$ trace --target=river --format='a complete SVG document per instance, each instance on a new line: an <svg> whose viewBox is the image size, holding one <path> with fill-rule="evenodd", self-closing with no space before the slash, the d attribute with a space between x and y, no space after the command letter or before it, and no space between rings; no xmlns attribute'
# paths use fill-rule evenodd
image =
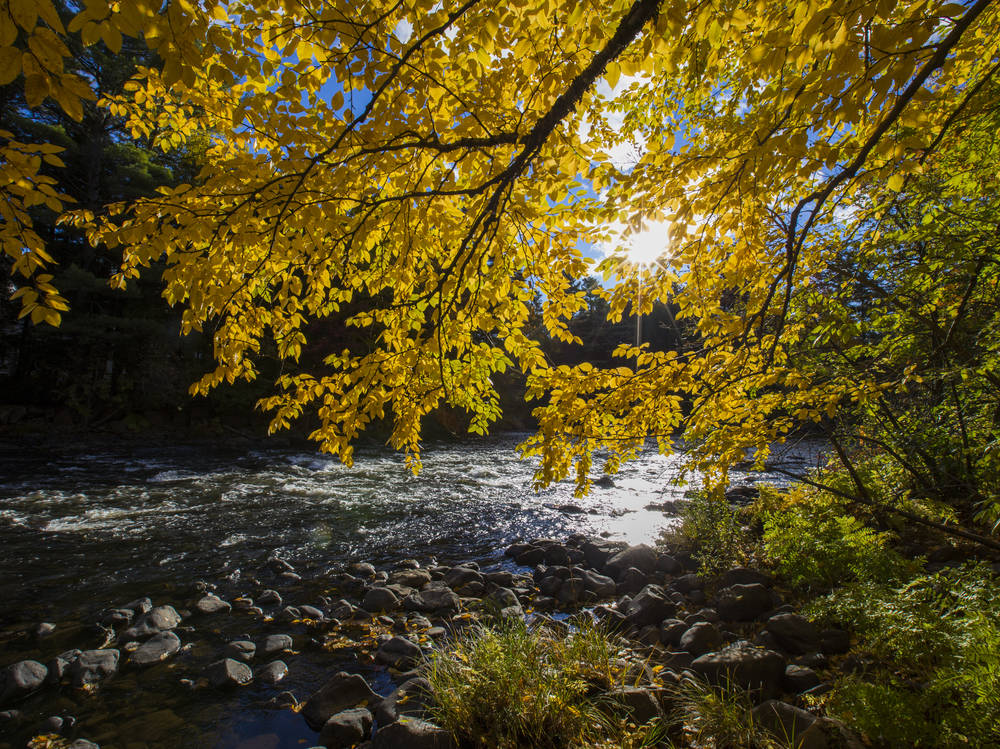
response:
<svg viewBox="0 0 1000 749"><path fill-rule="evenodd" d="M678 459L647 452L611 479L599 482L586 498L574 498L568 481L536 493L532 488L532 465L517 458L514 446L526 435L510 435L484 443L427 445L421 475L412 477L399 456L377 448L359 449L353 468L316 453L286 448L210 442L169 446L119 442L101 447L90 442L43 448L10 444L0 451L0 641L0 667L22 658L49 658L74 643L103 610L145 594L163 604L188 596L196 581L208 581L230 596L251 590L267 555L278 552L303 575L299 596L319 596L318 573L325 568L363 560L382 568L406 557L425 563L478 560L483 566L503 563L499 553L515 539L581 533L650 544L673 519L654 506L681 498L697 484L697 476L678 486ZM152 693L178 681L176 672L145 678L122 674L105 689L106 699L70 694L62 697L83 726L103 737L102 747L204 746L255 749L258 736L269 736L262 749L307 745L316 738L293 712L254 709L263 697L256 686L209 708L181 695L151 701ZM286 687L303 696L320 684L330 659L312 658L292 667ZM798 471L817 460L818 445L802 443L784 453L778 465ZM22 632L41 621L57 623L56 635L39 645L26 640ZM735 473L733 483L786 482L779 473ZM29 705L39 716L52 707L40 701Z"/></svg>

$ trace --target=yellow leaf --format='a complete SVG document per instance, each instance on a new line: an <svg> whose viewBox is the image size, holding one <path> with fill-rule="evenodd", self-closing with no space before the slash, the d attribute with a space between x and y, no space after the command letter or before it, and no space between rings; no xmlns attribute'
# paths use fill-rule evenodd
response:
<svg viewBox="0 0 1000 749"><path fill-rule="evenodd" d="M0 50L0 85L5 85L14 80L21 71L21 51L12 47L5 47Z"/></svg>
<svg viewBox="0 0 1000 749"><path fill-rule="evenodd" d="M9 12L16 24L26 31L30 32L34 29L37 20L38 10L35 0L9 0Z"/></svg>
<svg viewBox="0 0 1000 749"><path fill-rule="evenodd" d="M40 74L33 74L25 76L25 100L30 108L38 107L49 93L49 82L47 76Z"/></svg>
<svg viewBox="0 0 1000 749"><path fill-rule="evenodd" d="M897 192L901 189L904 183L904 175L900 174L895 174L889 178L888 182L888 186L891 191Z"/></svg>

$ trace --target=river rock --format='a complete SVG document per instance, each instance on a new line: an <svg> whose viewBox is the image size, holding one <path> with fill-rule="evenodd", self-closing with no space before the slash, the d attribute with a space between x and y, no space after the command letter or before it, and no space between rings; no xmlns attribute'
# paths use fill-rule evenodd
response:
<svg viewBox="0 0 1000 749"><path fill-rule="evenodd" d="M379 647L375 654L376 662L402 670L406 670L416 665L420 660L422 656L420 648L407 638L396 635Z"/></svg>
<svg viewBox="0 0 1000 749"><path fill-rule="evenodd" d="M702 590L704 586L704 578L700 575L696 573L689 573L677 577L671 582L670 587L682 594L688 595L693 592Z"/></svg>
<svg viewBox="0 0 1000 749"><path fill-rule="evenodd" d="M716 595L714 601L714 607L723 619L729 621L752 621L773 608L774 604L771 591L763 585L758 583L734 585L720 590Z"/></svg>
<svg viewBox="0 0 1000 749"><path fill-rule="evenodd" d="M774 581L772 577L756 569L743 567L737 567L729 570L722 575L719 582L719 588L725 588L740 584L759 584L769 587L773 587Z"/></svg>
<svg viewBox="0 0 1000 749"><path fill-rule="evenodd" d="M622 593L637 593L648 584L656 584L656 578L653 576L635 567L631 567L616 576L618 583L616 590Z"/></svg>
<svg viewBox="0 0 1000 749"><path fill-rule="evenodd" d="M634 567L645 573L650 573L656 570L658 554L655 550L644 544L640 544L635 546L631 546L609 557L605 564L605 570L616 579L630 567Z"/></svg>
<svg viewBox="0 0 1000 749"><path fill-rule="evenodd" d="M484 584L485 580L484 576L480 571L462 566L457 566L449 570L443 577L443 581L446 585L454 590L460 590L470 584Z"/></svg>
<svg viewBox="0 0 1000 749"><path fill-rule="evenodd" d="M130 624L136 615L133 610L125 608L118 608L104 611L101 616L100 622L107 626L117 627Z"/></svg>
<svg viewBox="0 0 1000 749"><path fill-rule="evenodd" d="M362 608L367 611L377 613L396 609L399 605L399 597L391 590L385 587L372 587L365 595L361 603Z"/></svg>
<svg viewBox="0 0 1000 749"><path fill-rule="evenodd" d="M423 717L428 706L433 703L432 688L429 680L424 677L416 677L408 680L378 703L375 710L375 718L379 726L384 726L397 721L401 716L418 717Z"/></svg>
<svg viewBox="0 0 1000 749"><path fill-rule="evenodd" d="M116 673L119 665L120 652L116 649L82 651L70 666L69 671L72 678L73 686L79 688L94 684L107 677Z"/></svg>
<svg viewBox="0 0 1000 749"><path fill-rule="evenodd" d="M776 652L756 647L745 641L740 641L717 652L705 654L695 659L691 664L690 669L715 684L722 684L730 682L737 686L757 691L766 699L778 693L783 679L786 665L784 658Z"/></svg>
<svg viewBox="0 0 1000 749"><path fill-rule="evenodd" d="M168 658L177 652L181 646L181 641L174 632L168 631L157 633L129 655L129 662L134 665L142 667L156 664Z"/></svg>
<svg viewBox="0 0 1000 749"><path fill-rule="evenodd" d="M46 666L34 660L23 660L14 663L4 669L2 684L0 688L0 705L4 705L27 695L41 688L45 682L49 671Z"/></svg>
<svg viewBox="0 0 1000 749"><path fill-rule="evenodd" d="M135 616L140 616L149 612L153 609L152 600L148 597L143 597L130 602L121 607L122 608L132 611Z"/></svg>
<svg viewBox="0 0 1000 749"><path fill-rule="evenodd" d="M381 728L375 733L372 743L372 749L444 749L451 749L455 744L451 735L446 731L428 722L419 719L405 718L397 722Z"/></svg>
<svg viewBox="0 0 1000 749"><path fill-rule="evenodd" d="M756 723L796 749L818 749L826 746L825 741L821 744L811 743L808 747L802 743L802 737L818 718L814 715L802 709L774 699L766 701L752 709L751 713Z"/></svg>
<svg viewBox="0 0 1000 749"><path fill-rule="evenodd" d="M376 569L370 563L364 562L357 562L349 565L348 570L354 575L365 580L371 580L375 578L376 574Z"/></svg>
<svg viewBox="0 0 1000 749"><path fill-rule="evenodd" d="M513 590L507 588L497 587L489 593L485 600L489 602L496 610L499 617L504 618L524 619L524 612L516 595Z"/></svg>
<svg viewBox="0 0 1000 749"><path fill-rule="evenodd" d="M390 582L418 589L431 582L431 574L427 570L421 569L398 569L391 574L389 578Z"/></svg>
<svg viewBox="0 0 1000 749"><path fill-rule="evenodd" d="M351 619L355 614L355 606L345 599L340 599L333 603L331 609L331 616L336 619L341 620Z"/></svg>
<svg viewBox="0 0 1000 749"><path fill-rule="evenodd" d="M338 672L307 700L302 710L302 714L311 728L318 731L333 715L346 709L364 704L373 704L379 700L379 696L371 689L365 679L359 675Z"/></svg>
<svg viewBox="0 0 1000 749"><path fill-rule="evenodd" d="M812 668L791 664L786 667L782 685L785 690L794 694L800 694L816 687L821 683L820 678Z"/></svg>
<svg viewBox="0 0 1000 749"><path fill-rule="evenodd" d="M325 621L325 614L319 608L309 605L300 605L298 608L303 618L305 618L316 621Z"/></svg>
<svg viewBox="0 0 1000 749"><path fill-rule="evenodd" d="M77 739L68 745L67 749L100 749L99 745L86 739Z"/></svg>
<svg viewBox="0 0 1000 749"><path fill-rule="evenodd" d="M261 647L261 653L265 656L292 650L293 646L293 641L292 637L286 634L274 634L266 637Z"/></svg>
<svg viewBox="0 0 1000 749"><path fill-rule="evenodd" d="M584 556L587 565L593 569L598 570L603 570L608 559L622 550L626 545L622 542L598 540L596 541L583 541L579 547Z"/></svg>
<svg viewBox="0 0 1000 749"><path fill-rule="evenodd" d="M685 622L675 618L669 618L662 621L660 625L660 641L665 645L675 647L679 645L681 638L689 628L689 625Z"/></svg>
<svg viewBox="0 0 1000 749"><path fill-rule="evenodd" d="M680 650L689 652L696 657L717 649L723 645L723 637L715 625L708 622L701 622L695 624L685 631L678 642Z"/></svg>
<svg viewBox="0 0 1000 749"><path fill-rule="evenodd" d="M282 660L276 660L257 669L255 673L255 678L262 683L273 685L284 679L288 674L288 667Z"/></svg>
<svg viewBox="0 0 1000 749"><path fill-rule="evenodd" d="M266 589L256 598L256 603L261 606L281 606L283 602L281 595L277 591L270 589Z"/></svg>
<svg viewBox="0 0 1000 749"><path fill-rule="evenodd" d="M56 626L54 623L46 622L40 622L33 627L30 631L29 634L36 639L42 639L52 634L56 630Z"/></svg>
<svg viewBox="0 0 1000 749"><path fill-rule="evenodd" d="M181 617L172 606L166 605L153 608L141 615L131 627L123 632L118 641L123 642L145 639L159 632L171 630L180 623Z"/></svg>
<svg viewBox="0 0 1000 749"><path fill-rule="evenodd" d="M319 741L321 745L330 749L340 749L344 747L352 747L370 736L373 722L373 717L370 711L364 708L352 708L337 713L329 718L320 731Z"/></svg>
<svg viewBox="0 0 1000 749"><path fill-rule="evenodd" d="M252 642L248 640L238 640L227 643L223 654L227 657L244 662L248 662L252 660L256 651L256 645Z"/></svg>
<svg viewBox="0 0 1000 749"><path fill-rule="evenodd" d="M658 625L665 619L673 616L677 608L676 604L668 597L665 590L657 585L650 584L645 586L628 604L624 611L629 622L636 626L653 625Z"/></svg>
<svg viewBox="0 0 1000 749"><path fill-rule="evenodd" d="M529 546L526 550L521 553L515 558L515 562L519 565L526 566L533 566L537 564L541 564L545 559L545 550L539 547Z"/></svg>
<svg viewBox="0 0 1000 749"><path fill-rule="evenodd" d="M287 623L294 622L302 618L302 614L299 608L295 606L287 605L282 608L278 613L276 618Z"/></svg>
<svg viewBox="0 0 1000 749"><path fill-rule="evenodd" d="M213 594L208 594L197 601L194 607L196 612L205 615L209 615L223 612L228 613L232 607L230 603L225 601Z"/></svg>
<svg viewBox="0 0 1000 749"><path fill-rule="evenodd" d="M657 558L656 571L666 573L672 575L678 574L683 571L683 565L672 555L665 553L660 553Z"/></svg>
<svg viewBox="0 0 1000 749"><path fill-rule="evenodd" d="M663 713L661 706L651 691L642 687L632 686L625 686L614 689L607 694L610 699L622 705L631 716L636 724L641 725L655 718L662 717Z"/></svg>
<svg viewBox="0 0 1000 749"><path fill-rule="evenodd" d="M584 580L587 591L591 592L599 599L610 598L616 594L616 586L615 582L612 578L584 568L575 568L573 573Z"/></svg>
<svg viewBox="0 0 1000 749"><path fill-rule="evenodd" d="M425 590L412 592L403 600L403 606L407 610L441 614L457 612L460 607L460 600L457 594L447 587L429 587Z"/></svg>
<svg viewBox="0 0 1000 749"><path fill-rule="evenodd" d="M48 671L47 682L54 685L60 684L67 673L70 665L77 659L82 651L78 649L66 651L53 658L47 665Z"/></svg>
<svg viewBox="0 0 1000 749"><path fill-rule="evenodd" d="M766 629L775 638L782 650L794 654L799 654L818 651L821 646L821 639L817 628L809 621L800 615L789 613L783 613L770 617L765 624Z"/></svg>
<svg viewBox="0 0 1000 749"><path fill-rule="evenodd" d="M231 658L225 658L209 665L203 675L210 685L217 688L222 688L249 684L253 678L252 670L245 664Z"/></svg>

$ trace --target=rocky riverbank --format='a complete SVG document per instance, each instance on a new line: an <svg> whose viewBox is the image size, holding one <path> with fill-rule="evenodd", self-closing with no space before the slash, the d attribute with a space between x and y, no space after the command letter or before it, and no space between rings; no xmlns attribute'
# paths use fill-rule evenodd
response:
<svg viewBox="0 0 1000 749"><path fill-rule="evenodd" d="M318 746L441 747L453 745L452 737L429 722L425 707L434 700L422 668L428 654L474 623L505 618L558 621L582 612L622 637L623 653L637 664L633 685L613 696L639 724L670 713L673 688L686 679L729 683L749 691L758 704L754 717L780 736L794 732L803 747L861 745L844 725L808 712L809 697L825 691L824 674L835 657L843 668L851 668L849 633L834 629L819 630L785 602L767 573L735 567L714 579L702 578L686 554L572 535L568 540L536 539L508 547L504 562L481 566L474 561L445 567L406 559L382 571L363 561L321 572L314 581L323 592L303 601L300 574L284 559L272 555L242 594L228 596L226 584L199 583L188 598L170 601L141 598L108 608L74 648L54 652L58 628L42 622L26 634L35 655L7 665L0 690L0 730L14 741L0 746L73 747L171 746L169 734L160 743L125 739L117 729L66 712L67 695L84 694L82 710L97 700L118 698L114 683L155 670L207 703L253 684L265 696L268 709L299 712ZM298 693L283 688L290 671L319 656L332 664L354 664L355 669L333 666L322 681ZM249 748L282 746L282 736L265 734L240 744Z"/></svg>

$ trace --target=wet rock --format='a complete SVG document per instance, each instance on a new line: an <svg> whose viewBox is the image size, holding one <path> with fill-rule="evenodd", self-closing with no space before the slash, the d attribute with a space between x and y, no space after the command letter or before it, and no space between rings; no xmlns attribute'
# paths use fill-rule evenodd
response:
<svg viewBox="0 0 1000 749"><path fill-rule="evenodd" d="M625 543L599 540L597 541L585 541L580 544L580 550L584 555L585 560L588 566L596 570L603 570L609 558L626 548Z"/></svg>
<svg viewBox="0 0 1000 749"><path fill-rule="evenodd" d="M261 606L281 606L283 602L281 595L278 592L271 589L266 589L256 598L256 603Z"/></svg>
<svg viewBox="0 0 1000 749"><path fill-rule="evenodd" d="M135 616L135 612L132 609L121 608L117 609L110 609L102 613L100 622L107 626L117 627L130 624Z"/></svg>
<svg viewBox="0 0 1000 749"><path fill-rule="evenodd" d="M86 739L80 739L73 741L66 749L100 749L99 745Z"/></svg>
<svg viewBox="0 0 1000 749"><path fill-rule="evenodd" d="M293 641L292 637L286 634L275 634L266 636L261 648L261 653L265 656L292 650L293 646Z"/></svg>
<svg viewBox="0 0 1000 749"><path fill-rule="evenodd" d="M56 630L56 626L54 623L44 622L40 622L33 627L30 631L29 634L36 639L42 639L52 634Z"/></svg>
<svg viewBox="0 0 1000 749"><path fill-rule="evenodd" d="M148 597L143 597L130 602L121 607L122 608L132 611L134 616L140 616L149 612L154 608L151 599Z"/></svg>
<svg viewBox="0 0 1000 749"><path fill-rule="evenodd" d="M364 708L352 708L340 712L330 717L320 730L319 743L329 749L339 749L347 747L352 747L370 736L373 722L373 717L370 711Z"/></svg>
<svg viewBox="0 0 1000 749"><path fill-rule="evenodd" d="M460 607L460 600L457 594L447 587L430 588L409 594L402 602L405 609L412 611L418 611L426 613L435 613L441 615L458 611Z"/></svg>
<svg viewBox="0 0 1000 749"><path fill-rule="evenodd" d="M245 596L239 596L231 601L233 610L247 612L256 608L253 599Z"/></svg>
<svg viewBox="0 0 1000 749"><path fill-rule="evenodd" d="M227 644L224 651L226 657L244 662L248 662L252 660L256 651L256 646L253 642L246 640L237 640Z"/></svg>
<svg viewBox="0 0 1000 749"><path fill-rule="evenodd" d="M286 690L272 697L265 705L277 709L297 708L300 703L293 692Z"/></svg>
<svg viewBox="0 0 1000 749"><path fill-rule="evenodd" d="M694 659L690 666L691 670L703 676L710 682L718 684L730 681L735 685L756 691L766 698L776 695L780 688L784 675L786 663L784 658L776 652L755 647L742 640L717 652L705 654Z"/></svg>
<svg viewBox="0 0 1000 749"><path fill-rule="evenodd" d="M225 658L209 665L203 675L210 685L216 688L221 688L245 685L251 683L253 676L251 670L246 664L231 658Z"/></svg>
<svg viewBox="0 0 1000 749"><path fill-rule="evenodd" d="M42 724L41 729L41 733L46 734L57 734L62 733L64 725L64 719L60 716L53 715L48 717Z"/></svg>
<svg viewBox="0 0 1000 749"><path fill-rule="evenodd" d="M298 608L302 617L305 618L316 621L325 621L325 616L322 610L310 605L300 605Z"/></svg>
<svg viewBox="0 0 1000 749"><path fill-rule="evenodd" d="M660 640L663 644L675 647L679 645L681 638L690 626L685 622L674 618L670 618L662 621L660 625Z"/></svg>
<svg viewBox="0 0 1000 749"><path fill-rule="evenodd" d="M519 582L518 577L511 572L504 570L483 573L484 581L492 583L501 587L506 587L511 588L516 586ZM456 586L449 586L454 588Z"/></svg>
<svg viewBox="0 0 1000 749"><path fill-rule="evenodd" d="M819 718L801 735L801 739L796 749L865 749L866 745L843 722L830 718Z"/></svg>
<svg viewBox="0 0 1000 749"><path fill-rule="evenodd" d="M136 666L142 667L156 664L168 658L180 650L182 641L171 631L157 633L129 655L129 662Z"/></svg>
<svg viewBox="0 0 1000 749"><path fill-rule="evenodd" d="M618 582L616 589L617 592L626 593L635 593L639 591L648 584L657 582L655 576L646 573L632 566L617 576Z"/></svg>
<svg viewBox="0 0 1000 749"><path fill-rule="evenodd" d="M776 700L768 700L752 709L751 713L757 724L797 749L815 749L826 744L810 744L808 747L802 743L802 737L817 719L814 715L798 707Z"/></svg>
<svg viewBox="0 0 1000 749"><path fill-rule="evenodd" d="M573 606L588 598L592 600L594 598L593 594L588 594L585 580L580 577L570 577L559 582L559 588L555 595L558 603L564 606Z"/></svg>
<svg viewBox="0 0 1000 749"><path fill-rule="evenodd" d="M213 594L208 594L197 601L194 607L195 611L200 614L207 615L222 613L227 613L232 609L231 604L221 599L217 596Z"/></svg>
<svg viewBox="0 0 1000 749"><path fill-rule="evenodd" d="M425 721L417 719L405 719L381 728L375 733L372 743L372 749L432 749L450 749L456 745L453 738L447 731Z"/></svg>
<svg viewBox="0 0 1000 749"><path fill-rule="evenodd" d="M18 710L13 709L9 710L0 711L0 729L11 729L23 722L24 716L22 712Z"/></svg>
<svg viewBox="0 0 1000 749"><path fill-rule="evenodd" d="M656 571L672 575L681 573L683 570L683 565L672 555L664 553L660 553L657 558Z"/></svg>
<svg viewBox="0 0 1000 749"><path fill-rule="evenodd" d="M266 566L273 572L277 574L285 572L294 572L295 568L286 560L276 555L270 555L266 561Z"/></svg>
<svg viewBox="0 0 1000 749"><path fill-rule="evenodd" d="M384 726L397 721L401 716L416 717L421 717L425 714L427 707L433 703L432 688L428 679L424 677L417 677L408 680L378 703L375 710L375 718L379 726Z"/></svg>
<svg viewBox="0 0 1000 749"><path fill-rule="evenodd" d="M629 568L636 568L645 573L651 573L656 569L658 555L655 550L644 544L640 544L635 546L631 546L609 557L605 564L605 569L611 576L615 578Z"/></svg>
<svg viewBox="0 0 1000 749"><path fill-rule="evenodd" d="M349 565L348 570L354 575L365 580L370 580L374 579L376 575L376 570L372 564L364 562L360 562Z"/></svg>
<svg viewBox="0 0 1000 749"><path fill-rule="evenodd" d="M523 618L524 612L516 595L513 590L505 588L498 587L491 592L484 600L496 609L498 615L503 618Z"/></svg>
<svg viewBox="0 0 1000 749"><path fill-rule="evenodd" d="M482 573L477 570L465 567L454 567L444 575L443 580L445 585L457 591L462 591L468 586L480 586L485 584L486 579Z"/></svg>
<svg viewBox="0 0 1000 749"><path fill-rule="evenodd" d="M376 662L401 670L406 670L415 666L420 660L422 656L420 648L407 638L396 635L379 647L375 654Z"/></svg>
<svg viewBox="0 0 1000 749"><path fill-rule="evenodd" d="M796 665L788 665L785 670L785 674L782 684L783 688L787 691L794 694L800 694L816 687L820 685L821 681L819 677L813 669L807 667Z"/></svg>
<svg viewBox="0 0 1000 749"><path fill-rule="evenodd" d="M302 618L302 614L298 607L292 606L284 606L277 615L277 619L284 622L293 622Z"/></svg>
<svg viewBox="0 0 1000 749"><path fill-rule="evenodd" d="M448 631L443 627L439 626L432 626L427 629L425 633L428 637L436 640L445 637Z"/></svg>
<svg viewBox="0 0 1000 749"><path fill-rule="evenodd" d="M528 547L528 549L519 554L515 559L516 563L523 566L532 566L544 562L545 558L545 550L538 547Z"/></svg>
<svg viewBox="0 0 1000 749"><path fill-rule="evenodd" d="M629 602L624 612L630 623L640 626L653 624L657 625L665 619L673 616L677 608L673 601L668 598L665 590L657 585L647 585Z"/></svg>
<svg viewBox="0 0 1000 749"><path fill-rule="evenodd" d="M662 717L663 711L658 701L650 690L635 686L628 686L615 689L608 693L609 698L622 705L637 724L641 725L655 718Z"/></svg>
<svg viewBox="0 0 1000 749"><path fill-rule="evenodd" d="M65 651L48 662L47 666L48 670L47 683L54 685L61 683L69 668L72 662L76 660L82 651L78 649Z"/></svg>
<svg viewBox="0 0 1000 749"><path fill-rule="evenodd" d="M782 650L794 654L800 654L820 650L820 634L812 623L800 615L788 613L783 613L770 617L765 624L766 629L775 638Z"/></svg>
<svg viewBox="0 0 1000 749"><path fill-rule="evenodd" d="M49 671L46 666L34 660L23 660L12 664L3 671L0 687L0 705L5 705L40 689L45 682Z"/></svg>
<svg viewBox="0 0 1000 749"><path fill-rule="evenodd" d="M134 625L123 632L119 639L122 642L145 639L159 632L172 630L180 623L182 618L171 605L154 607L138 617Z"/></svg>
<svg viewBox="0 0 1000 749"><path fill-rule="evenodd" d="M255 673L255 678L262 683L273 685L284 679L288 674L289 670L287 665L283 661L277 660L258 668Z"/></svg>
<svg viewBox="0 0 1000 749"><path fill-rule="evenodd" d="M714 607L723 619L729 621L751 621L770 611L774 607L771 591L763 585L758 583L734 585L720 590L716 595L714 601Z"/></svg>
<svg viewBox="0 0 1000 749"><path fill-rule="evenodd" d="M355 608L350 602L345 599L339 599L338 601L334 602L331 608L331 616L337 619L344 620L352 618L355 614Z"/></svg>
<svg viewBox="0 0 1000 749"><path fill-rule="evenodd" d="M721 634L714 624L707 622L702 622L693 625L682 634L679 643L679 648L690 653L696 657L717 649L723 645L723 639Z"/></svg>
<svg viewBox="0 0 1000 749"><path fill-rule="evenodd" d="M393 572L389 578L390 582L407 586L412 588L419 589L431 582L431 575L427 570L421 569L401 569Z"/></svg>
<svg viewBox="0 0 1000 749"><path fill-rule="evenodd" d="M339 672L329 680L306 701L301 713L313 730L320 730L327 720L335 714L349 708L365 704L373 704L379 700L379 696L371 689L365 679L359 675Z"/></svg>
<svg viewBox="0 0 1000 749"><path fill-rule="evenodd" d="M613 597L616 593L616 586L615 582L612 578L587 569L579 568L575 568L573 573L584 580L587 591L591 592L599 599L608 598Z"/></svg>
<svg viewBox="0 0 1000 749"><path fill-rule="evenodd" d="M362 608L370 612L381 612L395 610L399 605L399 597L390 589L383 587L372 587L365 595L361 603Z"/></svg>
<svg viewBox="0 0 1000 749"><path fill-rule="evenodd" d="M73 686L79 688L93 684L116 673L119 665L120 652L116 649L82 651L69 667Z"/></svg>

